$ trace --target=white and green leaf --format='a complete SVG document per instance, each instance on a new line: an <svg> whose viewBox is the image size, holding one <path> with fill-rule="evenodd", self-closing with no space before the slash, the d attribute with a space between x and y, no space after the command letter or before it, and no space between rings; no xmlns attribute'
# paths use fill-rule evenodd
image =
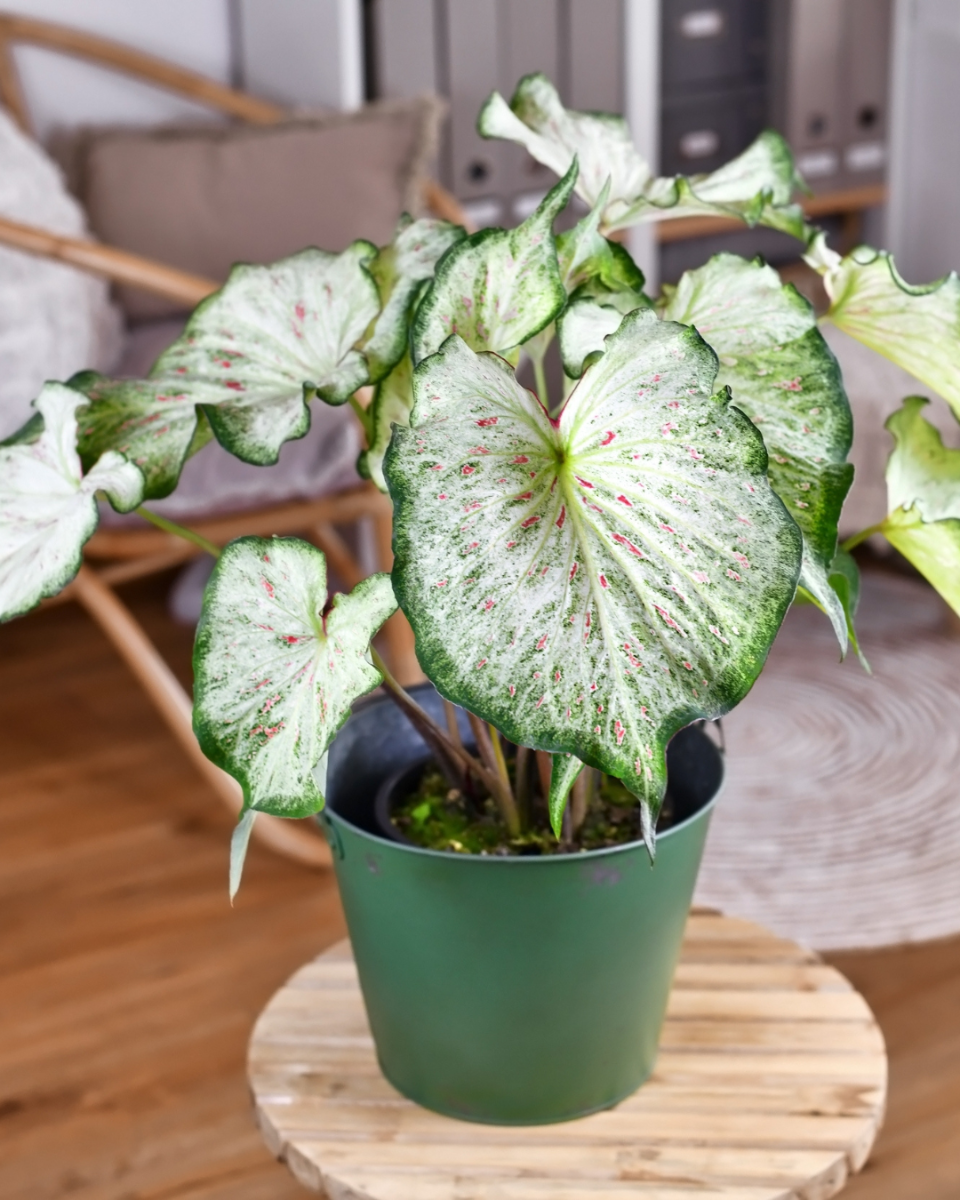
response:
<svg viewBox="0 0 960 1200"><path fill-rule="evenodd" d="M513 230L485 229L456 244L438 264L435 278L419 305L413 324L413 356L415 364L437 351L447 337L456 334L474 349L509 354L554 320L567 298L559 269L552 223L568 202L577 172L574 164L527 220Z"/></svg>
<svg viewBox="0 0 960 1200"><path fill-rule="evenodd" d="M482 108L477 125L482 136L508 139L523 145L535 159L562 176L576 156L580 165L576 193L593 209L606 185L610 185L601 223L608 232L641 222L702 214L736 217L751 225L768 224L805 239L806 228L801 210L789 202L799 182L790 148L780 135L767 129L739 156L712 174L656 178L633 144L624 118L565 109L553 84L541 73L522 78L509 105L495 91Z"/></svg>
<svg viewBox="0 0 960 1200"><path fill-rule="evenodd" d="M960 450L944 447L940 432L921 415L928 401L921 397L908 397L900 409L888 418L886 426L894 437L895 446L887 465L888 503L891 511L879 528L889 542L919 570L955 610L960 614Z"/></svg>
<svg viewBox="0 0 960 1200"><path fill-rule="evenodd" d="M69 386L83 393L89 402L80 414L77 447L84 467L88 468L109 450L116 451L138 466L144 478L144 499L165 497L175 489L185 461L211 440L210 425L198 408L204 397L211 403L216 403L217 391L208 384L184 384L180 378L152 379L114 379L89 371L71 377Z"/></svg>
<svg viewBox="0 0 960 1200"><path fill-rule="evenodd" d="M655 816L665 784L665 745L675 731L698 717L720 715L739 701L753 683L795 591L802 550L800 532L767 482L767 457L759 432L722 394L713 395L717 358L693 328L658 321L650 310L636 310L608 340L602 357L588 368L557 419L552 419L499 356L475 353L456 336L415 371L411 428L396 430L384 467L395 507L395 590L416 634L418 660L443 695L493 723L518 744L571 755L623 780Z"/></svg>
<svg viewBox="0 0 960 1200"><path fill-rule="evenodd" d="M141 502L144 480L138 468L114 451L108 452L84 475L76 448L77 410L86 403L83 395L61 384L47 383L34 404L43 421L43 428L34 441L0 447L0 620L7 620L31 609L43 599L57 593L73 579L81 564L83 546L98 526L97 492L104 493L119 512L129 511Z"/></svg>
<svg viewBox="0 0 960 1200"><path fill-rule="evenodd" d="M440 220L426 218L415 221L405 214L391 244L381 249L368 267L380 294L381 310L369 335L361 347L367 362L370 382L377 383L395 367L407 349L410 317L418 295L425 281L432 279L438 261L449 248L467 236L462 227Z"/></svg>
<svg viewBox="0 0 960 1200"><path fill-rule="evenodd" d="M332 404L342 403L370 379L367 361L359 346L380 312L380 294L368 268L377 248L359 240L337 256L312 248L268 266L234 266L225 287L198 306L180 339L162 355L149 376L165 388L179 386L189 393L199 390L199 402L219 443L242 460L260 465L276 463L283 442L304 436L309 427L308 402L316 396Z"/></svg>
<svg viewBox="0 0 960 1200"><path fill-rule="evenodd" d="M549 791L547 799L548 814L552 830L557 838L561 837L564 814L571 789L583 768L583 763L571 754L554 755L551 762L551 771Z"/></svg>
<svg viewBox="0 0 960 1200"><path fill-rule="evenodd" d="M408 353L404 355L389 375L378 384L368 414L368 448L362 452L358 461L358 470L362 477L372 480L381 491L387 490L383 472L383 459L392 436L394 423L407 426L413 402L412 383L412 365Z"/></svg>
<svg viewBox="0 0 960 1200"><path fill-rule="evenodd" d="M837 531L841 508L852 481L853 467L845 461L852 442L852 417L836 359L817 327L812 307L791 285L783 285L776 271L758 260L751 262L731 254L720 254L699 269L685 273L664 307L664 317L694 326L717 353L720 363L718 382L730 386L736 406L746 413L761 431L768 451L770 482L801 529L804 540L804 560L800 581L830 618L843 651L848 643L848 623L842 600L830 583L831 568L837 548Z"/></svg>
<svg viewBox="0 0 960 1200"><path fill-rule="evenodd" d="M960 280L955 272L934 283L922 286L910 286L899 276L891 254L862 246L841 260L831 252L825 253L823 240L813 245L809 259L823 274L825 287L832 302L826 318L853 337L898 365L942 396L960 420Z"/></svg>
<svg viewBox="0 0 960 1200"><path fill-rule="evenodd" d="M227 546L208 583L194 653L195 690L194 729L205 754L242 784L245 808L297 818L318 811L325 801L315 773L333 737L348 716L352 702L381 683L381 675L369 662L369 641L396 607L389 577L380 573L360 582L349 595L335 595L328 605L325 556L299 539L245 537Z"/></svg>

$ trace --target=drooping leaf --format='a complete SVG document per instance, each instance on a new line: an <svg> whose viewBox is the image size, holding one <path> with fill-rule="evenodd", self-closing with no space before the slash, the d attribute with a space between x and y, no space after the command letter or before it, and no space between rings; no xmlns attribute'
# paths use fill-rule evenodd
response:
<svg viewBox="0 0 960 1200"><path fill-rule="evenodd" d="M815 245L809 258L823 273L825 286L832 303L826 317L848 334L895 363L943 396L960 420L960 280L955 272L932 284L917 287L909 285L898 274L891 254L862 246L843 259L825 251L823 242Z"/></svg>
<svg viewBox="0 0 960 1200"><path fill-rule="evenodd" d="M466 237L466 231L461 227L441 220L425 219L414 221L405 215L391 244L381 249L368 267L378 287L382 307L371 334L362 347L368 366L370 382L377 383L387 375L399 361L407 348L409 318L417 296L424 282L432 278L438 261L451 246Z"/></svg>
<svg viewBox="0 0 960 1200"><path fill-rule="evenodd" d="M405 354L387 377L378 384L369 412L370 433L368 449L362 452L358 461L358 471L365 478L372 480L381 491L387 491L383 473L383 459L392 435L393 423L407 425L413 401L412 392L412 366L409 354Z"/></svg>
<svg viewBox="0 0 960 1200"><path fill-rule="evenodd" d="M381 675L368 661L370 639L396 607L388 575L380 574L361 581L349 595L336 595L328 607L325 557L320 551L299 539L245 537L228 545L208 582L194 653L195 691L193 726L205 754L242 784L245 807L295 818L319 811L324 798L314 773L332 738L349 715L351 702L380 684Z"/></svg>
<svg viewBox="0 0 960 1200"><path fill-rule="evenodd" d="M253 825L258 814L254 809L247 809L241 815L231 837L229 875L229 895L232 902L238 893Z"/></svg>
<svg viewBox="0 0 960 1200"><path fill-rule="evenodd" d="M847 626L848 638L864 669L870 674L870 666L860 647L855 628L855 619L860 597L860 573L855 558L841 547L838 548L828 574L830 586L837 595L843 610Z"/></svg>
<svg viewBox="0 0 960 1200"><path fill-rule="evenodd" d="M140 471L116 452L106 452L84 476L76 449L77 409L85 403L84 396L61 384L47 383L34 403L43 420L43 431L35 441L0 448L0 620L7 620L26 612L42 600L59 592L75 575L80 566L83 546L98 526L97 491L106 494L117 511L128 512L140 503L144 483Z"/></svg>
<svg viewBox="0 0 960 1200"><path fill-rule="evenodd" d="M894 437L895 445L887 466L888 503L891 510L880 529L891 544L919 570L955 610L960 614L960 451L944 447L940 432L921 415L927 400L921 397L908 397L902 407L888 418L886 425Z"/></svg>
<svg viewBox="0 0 960 1200"><path fill-rule="evenodd" d="M449 335L456 333L474 349L506 353L521 345L553 320L567 298L560 275L552 226L569 199L577 173L574 164L528 219L512 230L484 229L457 244L440 262L433 282L420 304L413 324L413 356L415 364L436 351Z"/></svg>
<svg viewBox="0 0 960 1200"><path fill-rule="evenodd" d="M837 362L817 326L812 307L791 285L784 286L774 268L730 254L720 254L699 269L685 274L663 309L666 318L695 326L720 359L719 383L731 386L734 404L745 412L761 431L770 457L769 481L799 525L804 537L804 561L800 581L830 618L843 651L849 634L842 601L828 579L837 547L837 527L843 503L852 481L853 467L845 461L852 441L852 418Z"/></svg>
<svg viewBox="0 0 960 1200"><path fill-rule="evenodd" d="M572 754L560 754L552 757L550 785L548 799L548 810L551 827L557 839L561 838L563 818L571 789L584 765Z"/></svg>
<svg viewBox="0 0 960 1200"><path fill-rule="evenodd" d="M344 402L370 379L367 362L358 345L381 309L377 287L367 268L377 249L359 240L337 256L312 248L268 266L235 266L225 287L198 306L180 339L161 356L149 377L165 389L178 383L189 393L199 389L199 402L219 443L242 460L260 465L276 463L283 442L303 436L309 427L308 402L315 396L335 405Z"/></svg>
<svg viewBox="0 0 960 1200"><path fill-rule="evenodd" d="M713 390L717 359L693 328L658 321L649 310L636 310L608 340L603 356L587 370L557 419L552 419L497 355L477 355L456 336L415 371L412 427L396 431L384 465L395 508L395 590L416 634L418 660L443 695L496 725L514 742L575 757L621 779L656 815L665 782L665 744L675 731L699 716L717 716L737 703L755 680L795 589L802 554L800 532L768 485L763 441L749 421Z"/></svg>
<svg viewBox="0 0 960 1200"><path fill-rule="evenodd" d="M789 203L799 182L790 148L781 136L770 130L763 132L746 151L711 175L656 179L632 143L625 119L611 115L578 112L564 108L552 83L541 73L522 78L509 105L495 91L482 108L477 125L482 136L508 139L523 145L535 159L562 176L575 156L580 162L577 193L592 209L609 180L609 196L601 221L608 232L644 221L700 214L736 217L750 224L768 224L805 239L806 228L800 208Z"/></svg>
<svg viewBox="0 0 960 1200"><path fill-rule="evenodd" d="M176 488L185 460L210 441L213 433L197 406L205 396L210 403L217 403L218 390L205 383L192 383L186 388L179 379L169 378L159 380L113 379L88 370L71 377L69 386L83 393L90 403L80 414L77 446L84 468L88 469L108 449L117 451L138 466L144 478L144 499L166 497Z"/></svg>

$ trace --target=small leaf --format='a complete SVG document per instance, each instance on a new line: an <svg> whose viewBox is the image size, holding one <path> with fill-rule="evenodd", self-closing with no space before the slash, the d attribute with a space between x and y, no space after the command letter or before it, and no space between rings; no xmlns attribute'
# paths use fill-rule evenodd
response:
<svg viewBox="0 0 960 1200"><path fill-rule="evenodd" d="M433 277L437 262L449 248L467 236L463 228L441 220L425 219L414 221L405 215L391 244L381 249L368 267L378 287L382 307L370 337L364 342L362 348L368 364L370 382L377 383L395 367L407 348L409 318L423 283Z"/></svg>
<svg viewBox="0 0 960 1200"><path fill-rule="evenodd" d="M405 354L387 377L378 384L369 411L371 431L368 449L362 452L358 464L358 471L365 478L371 479L382 492L387 490L383 474L383 459L393 433L393 424L407 425L413 401L412 392L412 366L409 355Z"/></svg>
<svg viewBox="0 0 960 1200"><path fill-rule="evenodd" d="M589 298L572 299L557 320L557 333L564 373L571 379L579 378L588 362L594 356L603 352L605 338L618 329L624 316L613 305L606 305Z"/></svg>
<svg viewBox="0 0 960 1200"><path fill-rule="evenodd" d="M860 596L860 574L858 566L853 556L839 546L828 574L829 584L839 599L846 621L848 637L861 664L867 672L871 674L871 668L859 645L854 623Z"/></svg>
<svg viewBox="0 0 960 1200"><path fill-rule="evenodd" d="M955 272L934 283L916 287L907 284L898 274L891 255L862 246L838 262L836 256L816 259L832 304L826 317L845 332L886 357L943 396L960 420L960 280Z"/></svg>
<svg viewBox="0 0 960 1200"><path fill-rule="evenodd" d="M575 757L569 754L553 755L548 803L548 810L551 827L557 839L561 838L563 818L572 786L583 768L583 764Z"/></svg>
<svg viewBox="0 0 960 1200"><path fill-rule="evenodd" d="M184 387L182 380L114 380L87 370L72 377L69 386L83 393L90 403L81 413L78 437L78 450L84 467L88 468L107 450L119 451L139 468L144 478L144 499L166 497L176 488L185 460L212 439L209 423L198 412L197 406L203 397L215 404L218 390L202 383Z"/></svg>
<svg viewBox="0 0 960 1200"><path fill-rule="evenodd" d="M437 351L447 337L456 332L471 348L504 354L521 345L554 319L567 298L560 275L552 226L569 199L576 174L575 164L528 219L513 230L484 229L457 244L439 263L434 281L420 304L413 325L413 356L415 364Z"/></svg>
<svg viewBox="0 0 960 1200"><path fill-rule="evenodd" d="M609 189L609 179L592 210L573 229L560 234L557 240L558 261L565 288L569 293L588 283L609 292L642 294L645 281L643 274L624 247L600 234L599 228Z"/></svg>
<svg viewBox="0 0 960 1200"><path fill-rule="evenodd" d="M238 893L253 825L258 813L252 809L247 809L241 815L231 837L230 850L229 883L229 896L232 903Z"/></svg>
<svg viewBox="0 0 960 1200"><path fill-rule="evenodd" d="M757 260L751 262L730 254L719 254L701 268L686 273L664 307L665 317L693 325L717 353L721 364L718 381L731 387L734 404L748 415L761 432L769 454L769 480L804 534L804 560L800 581L832 621L841 649L846 652L848 624L840 598L830 584L829 574L837 547L837 528L842 505L852 481L853 467L845 461L852 441L852 418L837 362L819 330L811 305L790 285L783 285L776 271Z"/></svg>
<svg viewBox="0 0 960 1200"><path fill-rule="evenodd" d="M396 607L388 575L379 574L362 581L349 595L335 595L328 609L325 558L320 551L299 539L245 537L228 545L208 582L194 653L195 690L194 728L204 753L241 783L246 807L292 818L316 813L325 802L314 773L332 739L349 714L351 702L381 683L381 675L368 661L369 641Z"/></svg>
<svg viewBox="0 0 960 1200"><path fill-rule="evenodd" d="M918 509L907 511L898 508L884 520L881 530L891 545L913 564L959 616L960 614L960 520L953 518L928 523L923 521Z"/></svg>
<svg viewBox="0 0 960 1200"><path fill-rule="evenodd" d="M0 620L7 620L26 612L42 600L59 592L75 575L81 564L83 546L98 526L97 491L105 492L116 510L127 513L141 502L144 481L139 470L116 452L106 452L84 476L76 449L77 409L87 402L81 394L59 383L47 383L34 403L44 425L36 440L0 448Z"/></svg>
<svg viewBox="0 0 960 1200"><path fill-rule="evenodd" d="M477 126L482 136L503 138L522 144L536 160L562 176L575 156L579 159L577 194L592 208L597 204L607 183L610 187L601 222L608 232L645 221L701 214L731 216L750 224L767 224L806 240L807 230L800 207L789 204L794 190L800 184L790 149L781 135L767 129L745 152L712 174L688 177L654 178L648 165L634 147L624 118L564 109L556 89L542 73L521 79L509 107L499 93L493 93L481 111Z"/></svg>
<svg viewBox="0 0 960 1200"><path fill-rule="evenodd" d="M380 311L380 295L367 267L377 250L370 243L358 241L337 256L312 248L268 266L234 266L225 287L198 306L180 339L161 356L149 378L165 389L178 385L196 397L219 443L242 460L260 465L276 463L283 442L304 436L309 427L308 401L315 396L335 405L344 402L370 379L366 359L357 346Z"/></svg>
<svg viewBox="0 0 960 1200"><path fill-rule="evenodd" d="M474 353L456 336L415 370L411 428L396 430L384 466L395 508L395 589L416 634L418 660L443 695L492 723L517 744L569 754L620 779L657 814L665 781L665 745L675 731L700 716L720 716L743 697L758 673L796 587L801 555L800 532L766 482L767 457L759 434L723 393L713 396L717 359L693 329L660 321L647 309L628 314L598 361L588 368L557 419L552 420L499 356Z"/></svg>

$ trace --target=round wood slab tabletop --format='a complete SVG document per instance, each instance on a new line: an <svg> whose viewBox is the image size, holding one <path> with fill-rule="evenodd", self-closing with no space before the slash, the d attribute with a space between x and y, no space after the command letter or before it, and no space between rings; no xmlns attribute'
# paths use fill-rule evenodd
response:
<svg viewBox="0 0 960 1200"><path fill-rule="evenodd" d="M612 1109L573 1121L544 1126L506 1127L463 1122L429 1112L398 1094L379 1071L348 941L341 942L298 971L272 998L256 1023L250 1044L248 1069L258 1120L269 1147L305 1186L336 1200L772 1200L828 1200L864 1165L882 1121L888 1067L882 1035L866 1003L841 974L798 945L749 922L696 911L690 916L654 1074L638 1091Z"/></svg>

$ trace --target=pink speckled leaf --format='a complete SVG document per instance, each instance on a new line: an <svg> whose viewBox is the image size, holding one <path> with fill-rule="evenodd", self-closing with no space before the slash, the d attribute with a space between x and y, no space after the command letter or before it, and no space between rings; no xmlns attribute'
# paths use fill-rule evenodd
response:
<svg viewBox="0 0 960 1200"><path fill-rule="evenodd" d="M853 435L852 417L836 359L818 329L812 305L790 285L784 285L774 268L730 254L719 254L699 269L685 273L663 310L666 318L695 326L720 357L719 383L730 386L734 404L748 415L761 432L770 457L769 480L800 528L804 538L804 560L800 581L831 620L842 652L848 647L848 621L841 598L829 582L837 544L838 520L853 477L853 466L846 461Z"/></svg>
<svg viewBox="0 0 960 1200"><path fill-rule="evenodd" d="M82 395L63 385L49 382L34 403L43 420L43 428L34 441L0 447L0 620L7 620L29 610L46 597L56 594L74 577L81 563L82 548L98 525L97 491L105 493L118 511L128 511L141 502L144 481L139 470L116 452L108 452L84 475L76 448L77 409L86 403Z"/></svg>
<svg viewBox="0 0 960 1200"><path fill-rule="evenodd" d="M176 385L197 392L196 399L222 446L245 461L265 466L276 462L283 442L304 436L309 427L308 402L316 396L332 404L342 403L370 379L366 358L359 347L380 310L380 296L367 267L377 251L369 242L357 241L337 256L312 248L268 266L236 265L223 289L202 303L192 316L182 337L158 360L149 377L165 390Z"/></svg>
<svg viewBox="0 0 960 1200"><path fill-rule="evenodd" d="M742 698L757 675L795 590L801 558L801 535L766 478L767 456L757 430L714 387L717 359L693 328L659 321L650 310L636 310L606 339L604 355L587 370L556 420L519 384L508 364L493 354L476 354L455 336L416 370L411 428L396 431L384 467L395 508L395 590L416 634L418 660L443 695L492 722L514 742L574 756L621 779L656 813L665 783L665 745L675 731L698 717L722 715Z"/></svg>
<svg viewBox="0 0 960 1200"><path fill-rule="evenodd" d="M246 807L287 817L301 817L320 810L324 801L317 769L332 739L349 714L351 702L381 683L380 673L369 663L369 641L397 606L388 575L378 574L360 582L349 595L335 595L328 606L325 558L320 551L299 539L245 537L230 544L224 551L208 584L194 652L195 689L194 728L206 756L236 778L243 788Z"/></svg>

